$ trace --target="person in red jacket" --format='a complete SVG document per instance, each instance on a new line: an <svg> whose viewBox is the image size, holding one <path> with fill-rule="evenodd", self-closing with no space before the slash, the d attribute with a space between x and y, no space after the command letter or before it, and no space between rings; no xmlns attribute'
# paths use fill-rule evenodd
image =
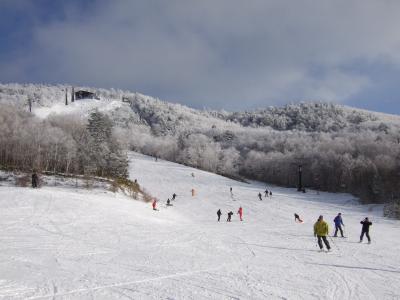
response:
<svg viewBox="0 0 400 300"><path fill-rule="evenodd" d="M242 217L243 213L243 211L242 207L239 207L239 209L237 213L239 214L240 220L241 221L243 221Z"/></svg>
<svg viewBox="0 0 400 300"><path fill-rule="evenodd" d="M153 210L158 210L156 208L157 200L155 199L154 198L152 204Z"/></svg>

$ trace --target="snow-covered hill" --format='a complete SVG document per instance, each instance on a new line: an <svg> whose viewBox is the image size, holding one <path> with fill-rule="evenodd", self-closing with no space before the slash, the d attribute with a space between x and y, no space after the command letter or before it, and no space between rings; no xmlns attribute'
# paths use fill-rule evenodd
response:
<svg viewBox="0 0 400 300"><path fill-rule="evenodd" d="M381 218L381 206L360 206L351 195L308 192L303 194L291 189L268 186L273 192L273 197L258 200L257 194L265 189L265 185L255 182L247 184L169 162L131 153L130 158L130 176L159 199L159 211L153 211L150 204L136 201L109 192L77 190L71 188L47 187L38 190L0 186L0 298L7 299L399 299L400 273L400 242L397 237L400 229L400 222ZM312 232L312 224L321 213L332 226L332 220L338 212L342 212L348 239L336 238L332 243L333 251L329 254L318 252ZM359 220L369 215L373 223L371 230L372 244L358 243L360 228ZM178 196L171 207L165 207L165 202L175 192ZM300 214L306 222L299 224L294 222L293 212ZM240 222L236 213L240 205L244 211L244 221ZM231 223L226 223L226 213L231 210L235 213ZM222 221L217 223L216 209L224 211ZM228 190L233 187L233 198ZM197 192L192 196L191 189Z"/></svg>
<svg viewBox="0 0 400 300"><path fill-rule="evenodd" d="M47 149L46 156L53 157L53 149L63 148L62 154L56 157L64 162L53 162L53 168L59 168L61 172L66 171L65 161L84 161L79 157L80 153L87 153L84 146L89 143L82 140L89 116L95 109L108 115L113 126L113 139L125 150L133 150L234 178L246 178L293 187L298 184L297 167L303 165L303 183L305 187L337 192L348 192L356 195L365 202L379 203L400 201L400 186L398 178L400 171L400 116L371 112L329 103L303 103L263 109L250 112L233 112L197 110L128 91L75 87L75 91L84 90L97 94L100 100L92 99L78 100L71 104L71 87L63 85L54 86L44 85L0 84L0 104L5 106L3 116L0 110L0 125L8 130L0 134L0 145L9 143L11 136L15 137L15 144L0 148L0 151L10 153L11 148L27 149L27 143L32 162L42 161L36 149ZM0 165L28 168L23 158L27 155L10 155L0 161ZM28 111L28 99L32 104L33 117L29 114L20 114L19 118L9 117L17 112L8 105L15 105L20 110ZM59 132L57 137L51 135L46 138L36 139L46 132ZM76 168L80 173L85 168L82 164ZM69 103L65 105L66 89ZM32 128L28 133L27 127Z"/></svg>

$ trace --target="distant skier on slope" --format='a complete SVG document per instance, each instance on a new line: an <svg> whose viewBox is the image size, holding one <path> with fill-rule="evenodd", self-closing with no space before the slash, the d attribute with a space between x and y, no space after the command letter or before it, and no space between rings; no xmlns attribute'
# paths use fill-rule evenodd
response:
<svg viewBox="0 0 400 300"><path fill-rule="evenodd" d="M317 237L318 241L318 244L321 251L323 250L323 246L322 241L323 241L328 251L330 251L331 248L328 241L326 237L328 235L329 231L329 227L327 223L323 220L323 216L321 215L320 215L317 221L314 225L314 236Z"/></svg>
<svg viewBox="0 0 400 300"><path fill-rule="evenodd" d="M272 191L269 191L269 195L272 199Z"/></svg>
<svg viewBox="0 0 400 300"><path fill-rule="evenodd" d="M219 209L218 208L217 214L218 218L218 222L220 222L220 218L222 214L221 210Z"/></svg>
<svg viewBox="0 0 400 300"><path fill-rule="evenodd" d="M267 197L268 197L269 192L267 188L264 193L266 198Z"/></svg>
<svg viewBox="0 0 400 300"><path fill-rule="evenodd" d="M296 223L298 220L299 223L303 223L303 221L297 213L294 213L295 221Z"/></svg>
<svg viewBox="0 0 400 300"><path fill-rule="evenodd" d="M170 204L170 200L168 197L166 205L168 206L172 206L171 202Z"/></svg>
<svg viewBox="0 0 400 300"><path fill-rule="evenodd" d="M32 175L32 188L37 188L38 186L39 178L35 170Z"/></svg>
<svg viewBox="0 0 400 300"><path fill-rule="evenodd" d="M368 217L367 217L362 221L359 223L362 224L362 230L360 238L360 243L362 242L364 234L366 235L369 244L371 243L371 239L369 235L369 228L372 224L373 223L369 221Z"/></svg>
<svg viewBox="0 0 400 300"><path fill-rule="evenodd" d="M233 214L233 213L231 210L228 214L227 222L231 222L231 218Z"/></svg>
<svg viewBox="0 0 400 300"><path fill-rule="evenodd" d="M172 200L175 200L177 196L175 192L172 196Z"/></svg>
<svg viewBox="0 0 400 300"><path fill-rule="evenodd" d="M233 190L231 186L230 188L230 193L232 197L233 195Z"/></svg>
<svg viewBox="0 0 400 300"><path fill-rule="evenodd" d="M237 213L238 215L239 213L240 221L243 221L242 217L243 215L243 211L242 207L239 207L239 209Z"/></svg>
<svg viewBox="0 0 400 300"><path fill-rule="evenodd" d="M262 194L260 192L258 195L260 201L262 201Z"/></svg>
<svg viewBox="0 0 400 300"><path fill-rule="evenodd" d="M156 206L157 202L157 200L155 199L153 199L152 206L153 210L157 210Z"/></svg>
<svg viewBox="0 0 400 300"><path fill-rule="evenodd" d="M342 219L341 213L337 213L339 214L334 218L333 222L334 220L335 226L335 230L334 237L338 237L337 236L338 231L340 231L342 237L344 237L343 230L341 226L345 226Z"/></svg>

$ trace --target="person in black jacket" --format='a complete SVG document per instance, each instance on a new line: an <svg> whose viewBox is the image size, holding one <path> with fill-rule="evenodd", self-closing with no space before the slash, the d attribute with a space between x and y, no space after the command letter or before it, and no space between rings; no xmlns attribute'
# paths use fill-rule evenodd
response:
<svg viewBox="0 0 400 300"><path fill-rule="evenodd" d="M38 186L39 179L37 174L35 170L32 175L32 188L37 188Z"/></svg>
<svg viewBox="0 0 400 300"><path fill-rule="evenodd" d="M294 213L295 221L296 223L298 220L299 223L303 223L303 220L299 218L301 217L296 213Z"/></svg>
<svg viewBox="0 0 400 300"><path fill-rule="evenodd" d="M228 214L227 222L231 222L231 218L233 214L233 213L231 210Z"/></svg>
<svg viewBox="0 0 400 300"><path fill-rule="evenodd" d="M220 209L218 209L217 213L218 219L218 223L220 220L220 216L221 218L222 213Z"/></svg>
<svg viewBox="0 0 400 300"><path fill-rule="evenodd" d="M362 230L360 238L360 243L362 242L364 234L365 234L368 240L368 243L371 243L371 239L369 235L369 228L372 224L373 223L369 221L368 217L367 217L362 221L359 223L362 224Z"/></svg>

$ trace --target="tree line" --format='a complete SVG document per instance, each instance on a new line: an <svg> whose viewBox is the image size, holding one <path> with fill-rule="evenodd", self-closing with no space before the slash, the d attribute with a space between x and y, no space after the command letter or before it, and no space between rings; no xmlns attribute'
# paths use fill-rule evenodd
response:
<svg viewBox="0 0 400 300"><path fill-rule="evenodd" d="M0 115L0 163L1 169L25 171L29 172L33 170L39 171L49 171L60 173L84 174L89 168L94 175L109 177L127 177L127 154L115 138L112 122L108 116L96 111L92 112L87 121L76 116L72 115L51 116L43 120L12 105L2 104Z"/></svg>

